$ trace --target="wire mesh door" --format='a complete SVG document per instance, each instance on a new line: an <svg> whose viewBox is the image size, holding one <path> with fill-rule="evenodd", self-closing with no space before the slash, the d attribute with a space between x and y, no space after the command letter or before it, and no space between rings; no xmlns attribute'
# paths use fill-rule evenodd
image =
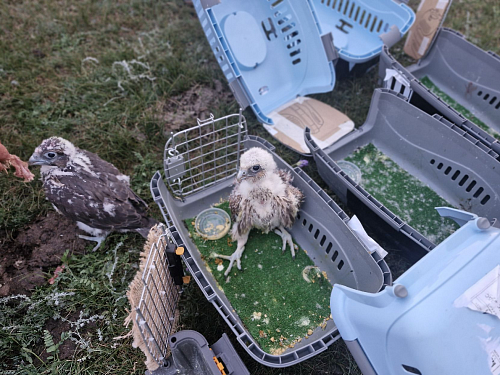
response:
<svg viewBox="0 0 500 375"><path fill-rule="evenodd" d="M181 288L175 284L170 271L166 252L169 242L174 243L167 228L163 227L164 232L152 246L150 253L145 265L142 279L144 286L140 300L136 310L136 320L144 342L155 361L161 366L165 365L165 358L169 355L168 346L168 342L170 335L174 333L178 316L177 307L178 301L180 297Z"/></svg>
<svg viewBox="0 0 500 375"><path fill-rule="evenodd" d="M198 119L198 125L194 127L175 133L166 143L164 157L165 178L175 197L182 200L189 195L208 188L218 182L235 176L238 168L240 155L244 150L243 140L247 133L246 121L240 110L239 114L230 115L216 119L211 114L209 119L203 121Z"/></svg>

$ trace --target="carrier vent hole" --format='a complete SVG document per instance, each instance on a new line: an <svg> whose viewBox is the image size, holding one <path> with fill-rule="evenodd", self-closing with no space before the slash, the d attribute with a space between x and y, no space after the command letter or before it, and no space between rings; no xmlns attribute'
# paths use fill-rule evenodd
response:
<svg viewBox="0 0 500 375"><path fill-rule="evenodd" d="M459 185L459 186L463 186L468 179L469 177L468 175L464 175L464 177L460 180Z"/></svg>
<svg viewBox="0 0 500 375"><path fill-rule="evenodd" d="M474 198L478 198L482 193L484 191L483 187L479 187L476 192L475 192L473 196Z"/></svg>
<svg viewBox="0 0 500 375"><path fill-rule="evenodd" d="M331 252L332 246L333 246L331 242L330 242L327 247L325 251L327 253L325 254L329 254L330 250Z"/></svg>
<svg viewBox="0 0 500 375"><path fill-rule="evenodd" d="M476 184L476 181L474 180L467 186L466 191L468 192L472 191L472 190Z"/></svg>
<svg viewBox="0 0 500 375"><path fill-rule="evenodd" d="M485 205L490 199L490 195L486 195L481 201L481 203L480 201L481 205Z"/></svg>
<svg viewBox="0 0 500 375"><path fill-rule="evenodd" d="M406 365L402 365L403 369L408 373L411 374L422 375L422 374L417 368L410 366Z"/></svg>
<svg viewBox="0 0 500 375"><path fill-rule="evenodd" d="M320 241L320 246L323 246L326 240L326 236L324 234L322 238Z"/></svg>

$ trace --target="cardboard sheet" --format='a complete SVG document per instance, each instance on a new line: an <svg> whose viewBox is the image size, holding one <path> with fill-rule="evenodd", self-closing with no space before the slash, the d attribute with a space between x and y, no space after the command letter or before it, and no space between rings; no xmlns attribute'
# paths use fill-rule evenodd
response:
<svg viewBox="0 0 500 375"><path fill-rule="evenodd" d="M304 141L304 131L307 126L311 129L311 135L320 148L324 148L330 145L354 129L354 123L346 115L322 102L311 98L303 97L298 97L277 109L268 115L274 121L275 125L263 125L271 135L282 143L302 154L309 154L310 152Z"/></svg>
<svg viewBox="0 0 500 375"><path fill-rule="evenodd" d="M415 23L413 25L410 29L404 48L405 53L417 60L423 57L432 43L438 29L444 20L448 8L452 0L422 0L417 11Z"/></svg>

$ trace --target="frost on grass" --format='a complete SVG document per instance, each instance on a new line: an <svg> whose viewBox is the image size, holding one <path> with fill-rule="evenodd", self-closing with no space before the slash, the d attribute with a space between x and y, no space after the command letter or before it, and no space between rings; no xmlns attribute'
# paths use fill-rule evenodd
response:
<svg viewBox="0 0 500 375"><path fill-rule="evenodd" d="M430 188L404 170L397 164L379 150L372 143L361 148L345 159L357 165L362 173L361 185L373 196L403 220L431 241L437 244L441 242L456 230L458 226L452 220L441 217L435 209L435 207L445 206L452 207L452 205L442 198Z"/></svg>

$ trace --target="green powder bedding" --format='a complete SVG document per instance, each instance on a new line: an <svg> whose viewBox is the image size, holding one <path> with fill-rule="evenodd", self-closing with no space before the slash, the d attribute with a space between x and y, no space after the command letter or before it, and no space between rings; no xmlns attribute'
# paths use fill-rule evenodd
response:
<svg viewBox="0 0 500 375"><path fill-rule="evenodd" d="M245 248L241 262L242 270L238 270L235 263L227 279L224 273L230 261L209 257L213 253L230 255L236 250L236 242L231 242L230 233L218 240L205 240L198 235L194 226L195 218L184 220L191 236L208 268L249 332L263 350L271 354L278 355L309 335L319 326L324 328L330 317L329 301L332 287L325 274L319 271L303 249L297 247L295 261L292 257L289 248L282 254L282 239L274 233L264 234L257 230L252 230ZM230 214L228 202L224 202L217 206Z"/></svg>
<svg viewBox="0 0 500 375"><path fill-rule="evenodd" d="M483 122L475 117L470 111L458 103L447 94L444 92L437 86L425 75L421 80L422 83L436 95L439 97L447 104L480 127L481 129L485 131L489 134L500 140L500 134L493 129L488 126Z"/></svg>
<svg viewBox="0 0 500 375"><path fill-rule="evenodd" d="M443 218L436 212L435 207L446 206L452 206L427 186L404 170L380 151L374 145L370 144L361 148L345 159L355 164L360 168L362 175L361 186L394 213L427 238L436 244L441 242L458 228L457 224L449 219Z"/></svg>

